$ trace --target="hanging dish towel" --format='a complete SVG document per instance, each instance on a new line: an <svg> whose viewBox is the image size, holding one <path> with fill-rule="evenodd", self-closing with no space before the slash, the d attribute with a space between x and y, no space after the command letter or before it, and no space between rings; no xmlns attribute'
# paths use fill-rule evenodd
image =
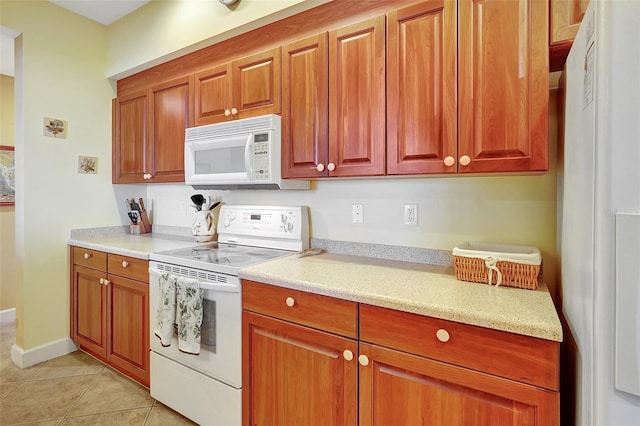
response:
<svg viewBox="0 0 640 426"><path fill-rule="evenodd" d="M159 300L157 310L157 319L154 328L154 333L160 338L162 346L170 346L174 328L176 305L176 286L177 276L170 274L162 274L159 280Z"/></svg>
<svg viewBox="0 0 640 426"><path fill-rule="evenodd" d="M176 301L177 305L176 314L176 322L178 326L178 347L180 351L193 354L200 354L201 330L203 315L203 291L200 287L198 281L194 279L179 277L176 284Z"/></svg>

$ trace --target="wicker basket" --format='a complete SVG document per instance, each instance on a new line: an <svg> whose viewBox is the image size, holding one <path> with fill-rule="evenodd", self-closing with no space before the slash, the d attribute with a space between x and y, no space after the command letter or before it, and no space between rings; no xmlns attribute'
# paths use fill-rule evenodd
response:
<svg viewBox="0 0 640 426"><path fill-rule="evenodd" d="M466 242L453 249L453 261L457 279L463 281L494 284L498 285L499 278L501 274L501 285L533 290L537 289L542 260L539 250L534 247L519 246L496 244ZM491 275L491 283L488 280Z"/></svg>

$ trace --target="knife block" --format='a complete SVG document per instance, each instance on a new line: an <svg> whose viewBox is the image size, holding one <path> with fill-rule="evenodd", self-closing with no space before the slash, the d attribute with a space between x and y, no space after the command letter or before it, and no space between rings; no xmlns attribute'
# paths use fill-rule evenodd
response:
<svg viewBox="0 0 640 426"><path fill-rule="evenodd" d="M151 225L144 226L141 224L131 224L130 227L130 234L133 235L138 235L142 234L151 233Z"/></svg>

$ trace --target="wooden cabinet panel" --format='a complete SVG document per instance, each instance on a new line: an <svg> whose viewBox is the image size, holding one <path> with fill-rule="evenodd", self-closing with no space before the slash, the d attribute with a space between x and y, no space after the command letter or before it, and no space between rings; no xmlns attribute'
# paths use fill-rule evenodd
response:
<svg viewBox="0 0 640 426"><path fill-rule="evenodd" d="M151 160L146 172L152 175L151 182L184 182L184 146L185 128L193 126L193 77L185 77L151 88L150 142L147 157Z"/></svg>
<svg viewBox="0 0 640 426"><path fill-rule="evenodd" d="M550 51L549 53L550 71L558 71L562 70L573 41L589 4L589 0L550 0L550 27L549 31L550 37Z"/></svg>
<svg viewBox="0 0 640 426"><path fill-rule="evenodd" d="M385 171L385 22L384 15L332 31L329 34L329 118L330 134L329 163L335 165L334 172L329 165L329 176L348 176L383 175Z"/></svg>
<svg viewBox="0 0 640 426"><path fill-rule="evenodd" d="M456 63L457 41L456 31L457 23L457 0L440 0L421 3L389 13L387 20L387 174L452 173L456 173L457 131L457 70ZM448 157L448 165L443 161Z"/></svg>
<svg viewBox="0 0 640 426"><path fill-rule="evenodd" d="M286 288L269 285L243 279L242 283L243 291L243 309L250 310L326 331L353 338L357 337L357 304L353 302ZM293 305L288 306L287 301Z"/></svg>
<svg viewBox="0 0 640 426"><path fill-rule="evenodd" d="M146 171L147 139L148 92L144 91L120 98L115 99L114 117L115 125L113 147L113 160L112 179L113 183L130 183L141 182Z"/></svg>
<svg viewBox="0 0 640 426"><path fill-rule="evenodd" d="M368 365L360 367L359 411L361 425L384 425L391 424L414 425L488 426L493 425L559 425L559 394L491 375L372 345L360 343L360 353L368 358Z"/></svg>
<svg viewBox="0 0 640 426"><path fill-rule="evenodd" d="M489 0L460 0L459 5L459 119L458 150L459 172L495 172L548 170L548 70L547 19L548 3L543 0L515 0L511 1Z"/></svg>
<svg viewBox="0 0 640 426"><path fill-rule="evenodd" d="M108 270L110 275L117 275L144 282L148 282L149 276L148 267L149 263L147 260L135 258L109 253L108 256Z"/></svg>
<svg viewBox="0 0 640 426"><path fill-rule="evenodd" d="M554 342L425 316L362 304L360 304L360 340L370 342L476 370L555 390L559 390L559 344ZM435 334L440 330L446 330L448 341L442 343Z"/></svg>
<svg viewBox="0 0 640 426"><path fill-rule="evenodd" d="M116 367L127 372L145 386L149 386L149 324L148 297L149 293L148 284L109 274L108 296L109 316L109 328L108 332L109 340L107 360Z"/></svg>
<svg viewBox="0 0 640 426"><path fill-rule="evenodd" d="M271 50L250 56L233 62L233 103L238 112L238 118L244 118L269 114L279 114L281 110L281 58L280 47Z"/></svg>
<svg viewBox="0 0 640 426"><path fill-rule="evenodd" d="M80 265L88 268L97 269L102 271L106 271L107 262L107 258L106 253L96 250L89 249L78 247L73 247L72 253L73 257L72 260L73 264Z"/></svg>
<svg viewBox="0 0 640 426"><path fill-rule="evenodd" d="M327 176L328 143L328 43L327 34L325 33L283 46L283 55L282 80L283 88L282 105L282 176L286 178L315 177ZM316 170L319 163L324 167L322 171Z"/></svg>
<svg viewBox="0 0 640 426"><path fill-rule="evenodd" d="M100 283L100 279L106 278L105 272L76 265L73 268L73 275L72 280L74 300L72 301L74 305L72 322L76 325L71 328L76 332L72 337L74 341L102 357L106 357L107 341L106 335L107 315L106 305L107 301L107 294L104 285Z"/></svg>
<svg viewBox="0 0 640 426"><path fill-rule="evenodd" d="M231 120L231 116L225 115L225 111L232 109L232 79L231 64L229 63L195 74L194 84L195 100L195 125L197 126Z"/></svg>
<svg viewBox="0 0 640 426"><path fill-rule="evenodd" d="M243 425L356 425L357 419L357 345L356 341L315 330L245 311L243 317ZM343 351L349 351L354 357L349 360L344 358Z"/></svg>

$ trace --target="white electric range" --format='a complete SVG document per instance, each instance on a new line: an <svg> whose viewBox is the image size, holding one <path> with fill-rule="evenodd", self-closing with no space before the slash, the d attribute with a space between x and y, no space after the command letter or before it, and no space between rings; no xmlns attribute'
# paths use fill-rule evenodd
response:
<svg viewBox="0 0 640 426"><path fill-rule="evenodd" d="M304 250L309 247L308 208L301 206L271 206L223 205L220 210L218 229L218 243L197 244L192 247L150 254L150 338L151 342L150 367L150 389L152 397L201 425L241 425L242 350L241 321L242 314L241 283L237 273L240 268ZM170 345L165 347L153 332L159 300L159 277L166 273L199 279L200 288L204 289L200 353L195 355L182 352L178 349L177 336L175 332Z"/></svg>

